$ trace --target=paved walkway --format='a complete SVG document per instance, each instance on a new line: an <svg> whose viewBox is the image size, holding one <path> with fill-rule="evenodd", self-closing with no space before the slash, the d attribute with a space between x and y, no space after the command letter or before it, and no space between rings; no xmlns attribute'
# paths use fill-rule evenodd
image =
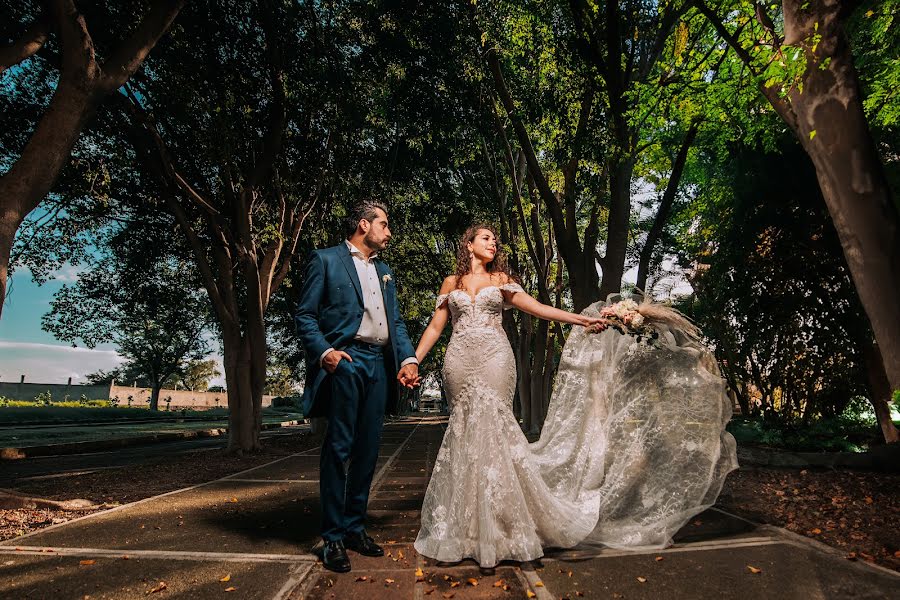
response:
<svg viewBox="0 0 900 600"><path fill-rule="evenodd" d="M713 509L697 517L678 534L675 545L661 552L631 553L586 547L550 553L539 564L503 564L492 577L482 577L473 562L443 568L416 554L412 546L418 527L419 509L443 431L441 422L425 419L387 426L370 504L370 532L390 552L385 558L369 559L351 553L354 571L340 576L324 570L309 551L318 538L317 451L303 452L215 481L136 502L0 543L0 598L96 599L195 598L323 599L528 598L722 598L900 598L900 575L865 563L847 561L835 550L777 528L760 526Z"/></svg>

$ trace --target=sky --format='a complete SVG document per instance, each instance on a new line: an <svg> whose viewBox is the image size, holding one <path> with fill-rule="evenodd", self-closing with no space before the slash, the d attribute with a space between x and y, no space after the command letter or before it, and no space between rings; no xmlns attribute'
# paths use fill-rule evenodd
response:
<svg viewBox="0 0 900 600"><path fill-rule="evenodd" d="M107 370L114 368L123 361L112 344L105 344L92 349L59 342L50 334L41 329L41 317L49 311L53 294L65 284L75 282L79 271L72 267L65 267L56 273L53 279L40 287L32 281L30 273L26 270L17 271L10 279L11 291L4 306L0 326L0 381L17 383L24 374L25 381L35 383L66 383L70 376L75 384L85 383L85 376L100 369ZM210 385L224 385L224 377L213 379ZM222 372L221 356L210 356L217 361Z"/></svg>
<svg viewBox="0 0 900 600"><path fill-rule="evenodd" d="M49 309L53 294L66 283L74 282L77 277L77 269L67 267L56 273L55 279L41 286L34 284L28 271L19 271L10 278L11 291L4 306L0 327L0 381L19 381L20 375L25 375L26 382L41 383L65 383L70 376L74 383L83 383L85 375L101 369L107 370L116 367L122 360L111 345L103 346L93 350L59 342L50 334L41 330L41 318Z"/></svg>

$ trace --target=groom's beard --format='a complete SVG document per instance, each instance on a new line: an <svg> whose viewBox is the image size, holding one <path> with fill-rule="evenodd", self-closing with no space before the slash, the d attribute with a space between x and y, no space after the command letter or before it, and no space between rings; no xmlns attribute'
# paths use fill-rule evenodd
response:
<svg viewBox="0 0 900 600"><path fill-rule="evenodd" d="M388 244L389 240L390 239L386 239L380 242L380 243L373 239L365 238L364 242L369 249L373 252L379 252L385 250Z"/></svg>

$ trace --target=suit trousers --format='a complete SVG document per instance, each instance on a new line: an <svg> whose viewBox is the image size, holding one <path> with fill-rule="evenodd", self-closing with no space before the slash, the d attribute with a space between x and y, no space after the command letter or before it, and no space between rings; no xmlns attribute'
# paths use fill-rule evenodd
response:
<svg viewBox="0 0 900 600"><path fill-rule="evenodd" d="M343 350L352 357L353 361L341 360L335 372L329 376L331 388L330 406L326 407L328 420L320 461L320 494L323 515L322 538L327 541L341 540L347 533L363 532L370 489L379 452L389 382L385 365L384 348L355 341Z"/></svg>

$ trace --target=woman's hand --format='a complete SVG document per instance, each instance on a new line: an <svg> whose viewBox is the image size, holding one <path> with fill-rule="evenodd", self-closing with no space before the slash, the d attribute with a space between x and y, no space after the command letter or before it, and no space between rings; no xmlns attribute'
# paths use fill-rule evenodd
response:
<svg viewBox="0 0 900 600"><path fill-rule="evenodd" d="M595 317L590 317L580 314L576 316L578 322L574 323L590 329L595 332L599 332L605 330L608 326L608 322L606 319Z"/></svg>

